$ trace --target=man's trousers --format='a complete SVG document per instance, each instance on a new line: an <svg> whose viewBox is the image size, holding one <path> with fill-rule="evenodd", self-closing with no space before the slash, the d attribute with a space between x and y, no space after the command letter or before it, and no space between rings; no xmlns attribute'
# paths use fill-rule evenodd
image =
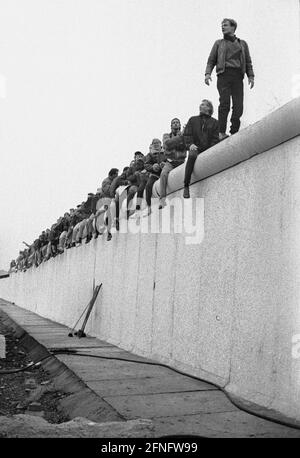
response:
<svg viewBox="0 0 300 458"><path fill-rule="evenodd" d="M219 100L220 102L218 112L219 129L221 133L226 133L228 115L230 110L231 100L232 98L232 112L230 133L233 134L239 131L240 125L240 119L243 113L243 103L244 93L243 76L240 69L231 68L227 68L224 73L218 74L217 87L220 96Z"/></svg>
<svg viewBox="0 0 300 458"><path fill-rule="evenodd" d="M190 185L191 177L194 167L195 162L199 153L196 151L189 151L188 157L185 168L184 185L185 187Z"/></svg>
<svg viewBox="0 0 300 458"><path fill-rule="evenodd" d="M166 198L167 190L168 177L170 172L175 168L170 161L166 161L166 162L162 170L160 177L160 199L163 200Z"/></svg>

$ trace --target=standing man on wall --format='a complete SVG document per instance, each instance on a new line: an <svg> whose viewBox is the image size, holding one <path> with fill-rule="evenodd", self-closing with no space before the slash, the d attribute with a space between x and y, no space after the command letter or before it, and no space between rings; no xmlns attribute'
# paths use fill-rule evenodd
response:
<svg viewBox="0 0 300 458"><path fill-rule="evenodd" d="M230 109L230 103L232 98L231 134L238 132L240 127L240 119L243 113L243 106L244 90L243 81L245 73L247 74L249 83L251 90L254 86L254 74L248 44L243 40L236 37L235 32L238 23L233 19L225 18L222 22L222 32L224 38L216 41L209 56L205 73L205 82L208 86L212 80L210 75L216 65L217 85L220 97L220 101L218 117L220 128L220 141L227 137L226 133L227 119Z"/></svg>

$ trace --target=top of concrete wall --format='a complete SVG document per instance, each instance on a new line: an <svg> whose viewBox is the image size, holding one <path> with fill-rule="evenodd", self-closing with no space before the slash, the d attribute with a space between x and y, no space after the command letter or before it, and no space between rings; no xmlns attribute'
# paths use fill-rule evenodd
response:
<svg viewBox="0 0 300 458"><path fill-rule="evenodd" d="M295 137L300 135L300 98L299 96L254 124L244 129L199 155L196 161L191 183L202 180L249 159L254 156L269 150ZM168 183L168 193L172 193L183 187L184 164L170 173ZM157 181L153 188L153 193L154 197L159 196L159 186Z"/></svg>

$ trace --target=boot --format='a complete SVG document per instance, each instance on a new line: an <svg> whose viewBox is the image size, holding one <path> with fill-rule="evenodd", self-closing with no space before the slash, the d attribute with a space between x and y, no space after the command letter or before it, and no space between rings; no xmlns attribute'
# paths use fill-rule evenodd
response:
<svg viewBox="0 0 300 458"><path fill-rule="evenodd" d="M219 140L221 141L229 137L226 133L219 133Z"/></svg>
<svg viewBox="0 0 300 458"><path fill-rule="evenodd" d="M184 188L183 197L187 199L191 197L190 196L189 186L184 186Z"/></svg>

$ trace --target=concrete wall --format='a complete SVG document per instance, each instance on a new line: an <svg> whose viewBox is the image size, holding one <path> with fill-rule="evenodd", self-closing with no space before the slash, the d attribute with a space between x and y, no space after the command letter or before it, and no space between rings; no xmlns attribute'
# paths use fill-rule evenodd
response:
<svg viewBox="0 0 300 458"><path fill-rule="evenodd" d="M159 234L114 234L111 243L101 238L73 249L25 273L18 273L0 281L0 296L50 319L72 326L91 297L94 282L103 284L88 325L89 333L141 355L145 355L221 385L231 394L300 422L300 360L292 357L292 337L300 332L299 288L300 284L300 99L295 99L263 120L200 155L196 163L191 196L204 198L204 238L200 244L186 244L185 233ZM181 196L183 170L183 166L170 174L171 196Z"/></svg>

